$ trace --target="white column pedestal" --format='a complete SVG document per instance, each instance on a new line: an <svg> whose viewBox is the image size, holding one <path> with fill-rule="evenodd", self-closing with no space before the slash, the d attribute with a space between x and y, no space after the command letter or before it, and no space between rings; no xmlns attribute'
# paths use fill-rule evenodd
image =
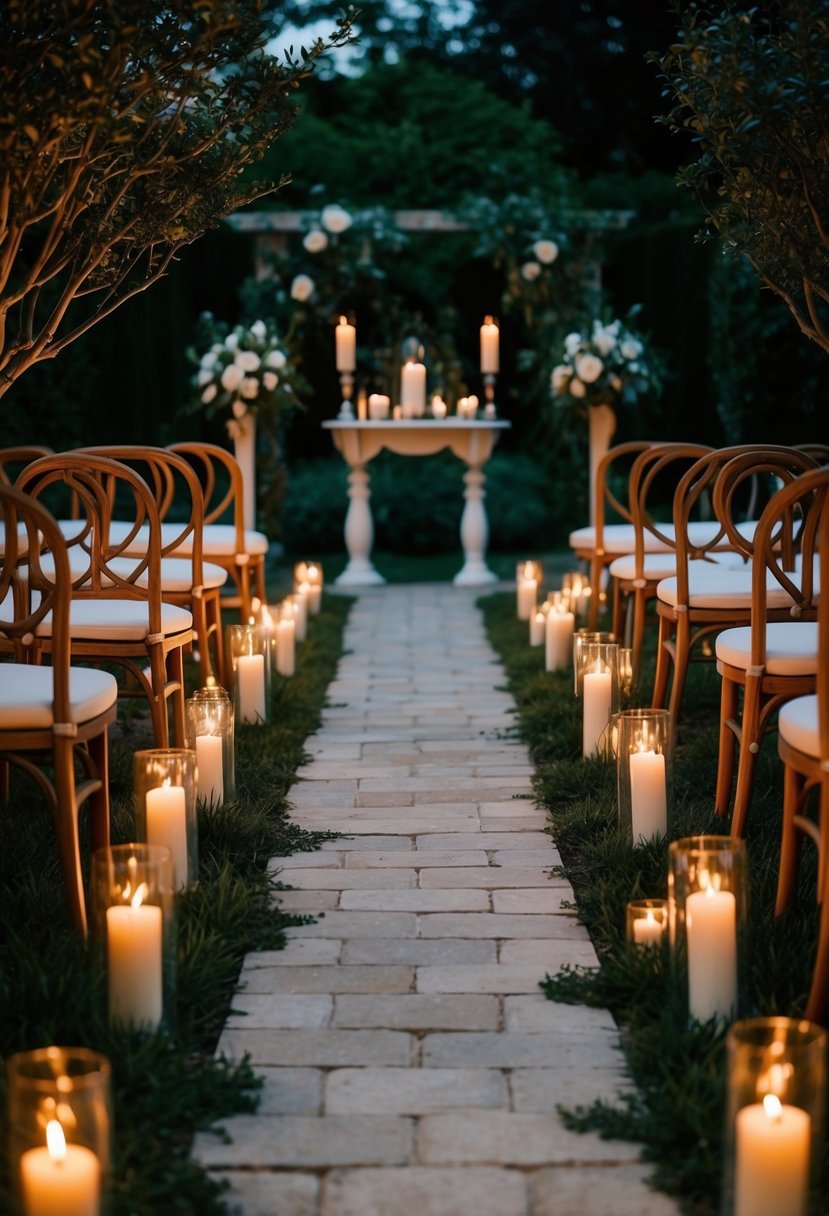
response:
<svg viewBox="0 0 829 1216"><path fill-rule="evenodd" d="M465 504L461 521L460 536L465 558L462 570L452 579L455 586L473 586L490 584L497 581L497 577L487 566L484 559L488 538L488 523L484 503L485 493L484 488L485 476L480 466L471 466L464 475L465 491Z"/></svg>
<svg viewBox="0 0 829 1216"><path fill-rule="evenodd" d="M373 544L374 532L370 503L370 477L365 467L358 465L352 468L348 478L349 486L349 504L345 520L344 533L345 544L350 559L345 569L334 582L340 586L369 586L385 584L385 580L372 565L370 558Z"/></svg>

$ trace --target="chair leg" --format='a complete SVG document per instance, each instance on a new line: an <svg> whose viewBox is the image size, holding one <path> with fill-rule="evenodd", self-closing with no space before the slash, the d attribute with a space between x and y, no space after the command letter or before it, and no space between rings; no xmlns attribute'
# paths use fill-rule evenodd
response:
<svg viewBox="0 0 829 1216"><path fill-rule="evenodd" d="M736 740L734 733L727 723L735 720L738 713L739 685L723 673L722 678L718 755L718 763L715 805L715 815L722 817L728 813L731 798ZM732 837L735 838L736 825L732 821Z"/></svg>
<svg viewBox="0 0 829 1216"><path fill-rule="evenodd" d="M152 693L150 704L156 747L161 748L170 747L166 692L167 672L162 646L153 643L149 649L150 665L151 669L150 674Z"/></svg>
<svg viewBox="0 0 829 1216"><path fill-rule="evenodd" d="M636 589L634 596L633 609L633 622L631 643L633 651L635 674L639 671L641 664L645 633L647 606L647 599L643 589Z"/></svg>
<svg viewBox="0 0 829 1216"><path fill-rule="evenodd" d="M656 666L652 699L652 708L664 708L666 699L669 673L670 654L667 648L667 644L671 639L673 633L675 622L666 616L660 615L659 620L656 661Z"/></svg>
<svg viewBox="0 0 829 1216"><path fill-rule="evenodd" d="M744 695L736 787L732 820L732 838L743 836L752 796L756 772L760 740L761 685L757 678L747 675Z"/></svg>
<svg viewBox="0 0 829 1216"><path fill-rule="evenodd" d="M200 678L203 686L212 672L210 656L210 635L208 625L208 615L204 595L193 599L192 606L194 626L198 641L199 663Z"/></svg>
<svg viewBox="0 0 829 1216"><path fill-rule="evenodd" d="M89 740L88 746L90 757L102 787L89 797L90 830L91 851L108 846L110 842L109 756L108 731L106 727L100 734Z"/></svg>
<svg viewBox="0 0 829 1216"><path fill-rule="evenodd" d="M170 697L172 704L172 732L176 747L182 747L186 746L185 695L183 657L183 646L176 646L168 653L166 667L168 680L173 684L173 690ZM165 722L167 714L165 699Z"/></svg>
<svg viewBox="0 0 829 1216"><path fill-rule="evenodd" d="M70 917L74 927L85 938L87 933L87 917L81 865L74 767L74 748L70 739L56 739L53 751L55 782L55 798L53 812L59 859L64 881L66 899Z"/></svg>
<svg viewBox="0 0 829 1216"><path fill-rule="evenodd" d="M626 628L626 617L629 606L628 598L622 594L620 579L613 578L612 592L611 630L617 639L622 638Z"/></svg>
<svg viewBox="0 0 829 1216"><path fill-rule="evenodd" d="M780 915L788 906L792 896L802 843L801 835L794 826L793 819L797 813L804 781L803 777L792 766L786 765L784 771L783 817L781 839L781 853L776 902L776 915Z"/></svg>
<svg viewBox="0 0 829 1216"><path fill-rule="evenodd" d="M679 712L687 676L687 671L690 658L690 628L687 617L687 613L681 613L677 621L674 642L675 646L674 655L674 668L669 707L672 727L676 733Z"/></svg>

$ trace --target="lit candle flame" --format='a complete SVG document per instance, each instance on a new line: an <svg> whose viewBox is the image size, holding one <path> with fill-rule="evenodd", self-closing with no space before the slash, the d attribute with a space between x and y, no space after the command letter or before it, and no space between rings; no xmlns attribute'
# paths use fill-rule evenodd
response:
<svg viewBox="0 0 829 1216"><path fill-rule="evenodd" d="M773 1094L767 1094L763 1100L763 1104L764 1110L769 1119L778 1120L782 1117L782 1105L779 1098Z"/></svg>
<svg viewBox="0 0 829 1216"><path fill-rule="evenodd" d="M50 1120L46 1126L46 1135L47 1147L50 1158L55 1162L62 1162L66 1156L66 1142L64 1133L60 1123L56 1120Z"/></svg>
<svg viewBox="0 0 829 1216"><path fill-rule="evenodd" d="M342 315L341 314L339 323L342 327L348 324L346 316Z"/></svg>
<svg viewBox="0 0 829 1216"><path fill-rule="evenodd" d="M130 903L133 908L137 908L141 906L148 892L148 883L142 882L137 888L134 894L130 900Z"/></svg>
<svg viewBox="0 0 829 1216"><path fill-rule="evenodd" d="M529 580L534 577L534 564L530 561L526 561L524 567L524 578Z"/></svg>

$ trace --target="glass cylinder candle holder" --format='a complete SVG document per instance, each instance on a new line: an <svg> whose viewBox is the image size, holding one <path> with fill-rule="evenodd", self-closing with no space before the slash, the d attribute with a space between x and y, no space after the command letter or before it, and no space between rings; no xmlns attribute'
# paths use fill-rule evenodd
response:
<svg viewBox="0 0 829 1216"><path fill-rule="evenodd" d="M562 593L567 601L569 608L577 619L587 616L591 594L591 589L588 579L581 571L567 572L562 577Z"/></svg>
<svg viewBox="0 0 829 1216"><path fill-rule="evenodd" d="M111 1068L108 1058L88 1049L50 1046L10 1056L7 1063L10 1167L12 1190L21 1216L97 1216L102 1210L109 1172L112 1117Z"/></svg>
<svg viewBox="0 0 829 1216"><path fill-rule="evenodd" d="M307 584L308 610L312 615L318 614L321 607L321 598L323 583L323 571L321 563L313 561L302 561L294 564L293 581L295 589L303 584Z"/></svg>
<svg viewBox="0 0 829 1216"><path fill-rule="evenodd" d="M137 838L147 843L168 848L172 856L174 889L182 889L198 880L198 835L196 811L197 785L197 754L195 750L180 748L138 750L134 753L133 766L134 798Z"/></svg>
<svg viewBox="0 0 829 1216"><path fill-rule="evenodd" d="M247 724L265 724L268 719L270 685L269 630L265 625L232 625L229 630L228 649L234 681L234 702L236 722Z"/></svg>
<svg viewBox="0 0 829 1216"><path fill-rule="evenodd" d="M537 647L542 645L545 640L546 614L539 607L531 615L529 619L529 642L531 647Z"/></svg>
<svg viewBox="0 0 829 1216"><path fill-rule="evenodd" d="M618 738L616 751L618 808L620 825L627 831L635 846L654 838L667 836L672 776L672 735L670 713L667 709L626 709L618 714Z"/></svg>
<svg viewBox="0 0 829 1216"><path fill-rule="evenodd" d="M517 614L518 620L529 620L536 610L538 590L542 580L541 563L533 560L525 560L518 563L516 567L516 582Z"/></svg>
<svg viewBox="0 0 829 1216"><path fill-rule="evenodd" d="M809 1021L778 1017L759 1017L733 1023L727 1035L728 1082L724 1161L723 1212L730 1216L805 1216L818 1210L818 1191L825 1109L827 1030Z"/></svg>
<svg viewBox="0 0 829 1216"><path fill-rule="evenodd" d="M545 625L545 668L547 672L566 670L569 665L572 648L572 641L575 619L561 593L557 592L548 598L548 609Z"/></svg>
<svg viewBox="0 0 829 1216"><path fill-rule="evenodd" d="M169 848L143 843L130 843L96 850L92 859L92 917L95 936L102 943L106 961L109 1017L111 1022L153 1033L172 1028L175 1005L175 938L173 864Z"/></svg>
<svg viewBox="0 0 829 1216"><path fill-rule="evenodd" d="M307 597L303 594L296 592L294 594L286 596L282 602L280 610L283 615L292 615L295 625L295 642L304 642L307 635L307 627L308 605Z"/></svg>
<svg viewBox="0 0 829 1216"><path fill-rule="evenodd" d="M585 665L586 647L590 642L605 643L614 643L616 639L613 633L605 631L595 631L585 628L580 628L574 633L572 646L573 654L574 684L575 695L579 698L582 694L582 684Z"/></svg>
<svg viewBox="0 0 829 1216"><path fill-rule="evenodd" d="M619 682L618 677L618 645L614 643L588 642L585 648L582 684L583 730L583 756L587 757L598 753L601 738L613 714L618 711Z"/></svg>
<svg viewBox="0 0 829 1216"><path fill-rule="evenodd" d="M619 646L619 670L620 694L622 698L626 698L630 696L633 690L634 676L634 653L632 648L628 647Z"/></svg>
<svg viewBox="0 0 829 1216"><path fill-rule="evenodd" d="M662 947L668 943L668 904L666 899L640 899L628 902L626 913L626 941L638 947Z"/></svg>
<svg viewBox="0 0 829 1216"><path fill-rule="evenodd" d="M274 669L278 674L284 677L290 677L295 674L296 666L296 613L293 605L283 603L274 622L271 643L271 651Z"/></svg>
<svg viewBox="0 0 829 1216"><path fill-rule="evenodd" d="M715 1017L731 1020L739 1013L746 918L747 884L745 842L725 836L703 835L680 839L670 844L668 882L669 928L676 979L686 993L689 1018L704 1022Z"/></svg>
<svg viewBox="0 0 829 1216"><path fill-rule="evenodd" d="M226 690L213 681L195 692L186 702L186 732L187 746L195 752L197 774L196 795L210 804L220 804L231 800L235 794L235 737L233 705Z"/></svg>

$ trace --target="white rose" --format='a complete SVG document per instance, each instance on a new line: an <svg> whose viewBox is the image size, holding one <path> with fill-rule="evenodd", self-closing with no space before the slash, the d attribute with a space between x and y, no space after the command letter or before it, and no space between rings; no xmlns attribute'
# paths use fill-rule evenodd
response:
<svg viewBox="0 0 829 1216"><path fill-rule="evenodd" d="M235 333L229 333L224 341L224 346L226 350L234 351L238 348L239 342L239 336Z"/></svg>
<svg viewBox="0 0 829 1216"><path fill-rule="evenodd" d="M198 387L203 387L212 381L213 377L212 371L207 368L201 368L198 373L196 382Z"/></svg>
<svg viewBox="0 0 829 1216"><path fill-rule="evenodd" d="M616 344L616 339L614 335L607 330L600 327L598 330L594 328L593 342L602 357L605 357L611 353Z"/></svg>
<svg viewBox="0 0 829 1216"><path fill-rule="evenodd" d="M235 362L244 372L255 372L260 366L261 360L258 354L254 351L246 350L237 352L235 358Z"/></svg>
<svg viewBox="0 0 829 1216"><path fill-rule="evenodd" d="M235 418L240 419L248 413L248 407L241 401L237 400L232 403L232 412Z"/></svg>
<svg viewBox="0 0 829 1216"><path fill-rule="evenodd" d="M280 370L286 366L287 360L285 354L280 350L276 349L271 351L266 355L264 360L265 366L276 370Z"/></svg>
<svg viewBox="0 0 829 1216"><path fill-rule="evenodd" d="M274 391L279 383L279 378L274 371L265 371L263 375L263 384L266 391Z"/></svg>
<svg viewBox="0 0 829 1216"><path fill-rule="evenodd" d="M234 363L231 363L222 370L221 381L222 386L226 391L233 392L238 388L244 378L244 374L241 368Z"/></svg>
<svg viewBox="0 0 829 1216"><path fill-rule="evenodd" d="M620 353L625 360L635 360L642 352L642 344L636 339L629 338L620 343Z"/></svg>
<svg viewBox="0 0 829 1216"><path fill-rule="evenodd" d="M578 349L582 342L582 335L577 332L572 332L564 338L564 348L567 356L572 358Z"/></svg>
<svg viewBox="0 0 829 1216"><path fill-rule="evenodd" d="M533 253L536 259L541 263L548 265L554 262L557 258L559 254L559 247L554 241L543 239L535 242L532 248Z"/></svg>
<svg viewBox="0 0 829 1216"><path fill-rule="evenodd" d="M246 400L252 400L258 395L259 389L259 382L257 378L253 376L245 376L242 381L240 391L242 397Z"/></svg>
<svg viewBox="0 0 829 1216"><path fill-rule="evenodd" d="M310 253L314 254L322 251L328 246L328 237L326 233L319 229L315 229L308 232L303 239L303 247Z"/></svg>
<svg viewBox="0 0 829 1216"><path fill-rule="evenodd" d="M577 354L574 361L576 374L584 384L593 384L598 378L604 369L604 365L601 359L588 352Z"/></svg>
<svg viewBox="0 0 829 1216"><path fill-rule="evenodd" d="M267 335L267 329L265 323L260 319L258 319L250 325L250 331L257 341L263 342Z"/></svg>
<svg viewBox="0 0 829 1216"><path fill-rule="evenodd" d="M541 274L541 267L539 263L534 261L528 261L521 266L520 274L527 281L533 281Z"/></svg>
<svg viewBox="0 0 829 1216"><path fill-rule="evenodd" d="M569 392L573 397L580 398L586 397L586 387L578 378L574 377L570 380L569 387Z"/></svg>
<svg viewBox="0 0 829 1216"><path fill-rule="evenodd" d="M552 369L551 378L551 385L553 393L561 393L566 391L566 387L572 373L570 368L566 365L558 365Z"/></svg>
<svg viewBox="0 0 829 1216"><path fill-rule="evenodd" d="M209 369L214 367L216 363L216 355L213 348L202 356L200 360L200 367Z"/></svg>
<svg viewBox="0 0 829 1216"><path fill-rule="evenodd" d="M292 298L299 302L306 302L313 293L315 286L313 281L308 275L302 274L298 274L294 279L291 285L290 292Z"/></svg>
<svg viewBox="0 0 829 1216"><path fill-rule="evenodd" d="M321 215L321 220L323 227L333 234L338 234L344 232L352 225L353 221L349 213L338 204L330 204L323 208Z"/></svg>
<svg viewBox="0 0 829 1216"><path fill-rule="evenodd" d="M201 395L201 403L208 404L213 401L217 394L217 387L215 383L210 383L204 390Z"/></svg>
<svg viewBox="0 0 829 1216"><path fill-rule="evenodd" d="M225 350L224 343L218 342L211 345L210 351L214 354L218 354Z"/></svg>

